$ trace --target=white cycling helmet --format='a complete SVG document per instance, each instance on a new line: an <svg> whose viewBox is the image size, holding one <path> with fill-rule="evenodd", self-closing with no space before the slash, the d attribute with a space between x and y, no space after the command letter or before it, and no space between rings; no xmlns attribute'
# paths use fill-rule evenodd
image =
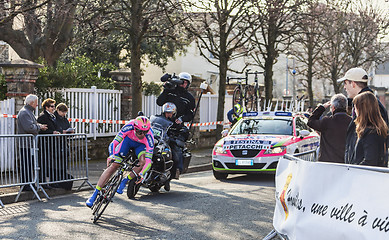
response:
<svg viewBox="0 0 389 240"><path fill-rule="evenodd" d="M185 72L181 72L178 76L180 80L184 80L188 81L188 87L192 82L192 77L189 73Z"/></svg>
<svg viewBox="0 0 389 240"><path fill-rule="evenodd" d="M177 109L175 104L170 102L165 103L162 107L162 112L164 113L168 112L166 113L171 113L175 114L176 113L176 109Z"/></svg>

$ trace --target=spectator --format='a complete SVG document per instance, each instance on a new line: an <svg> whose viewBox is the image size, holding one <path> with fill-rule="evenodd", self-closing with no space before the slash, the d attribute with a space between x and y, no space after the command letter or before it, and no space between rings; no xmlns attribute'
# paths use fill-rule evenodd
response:
<svg viewBox="0 0 389 240"><path fill-rule="evenodd" d="M49 177L50 181L54 181L58 180L58 176L54 172L57 167L59 143L59 138L51 136L45 136L38 139L38 147L40 150L39 159L40 173L39 178L41 183L47 183L47 177ZM59 134L56 118L54 114L55 106L55 100L48 98L42 102L42 106L43 110L39 117L37 121L42 124L45 124L49 127L45 130L38 131L41 134ZM46 188L57 187L56 185L47 185Z"/></svg>
<svg viewBox="0 0 389 240"><path fill-rule="evenodd" d="M326 162L344 163L344 158L346 138L347 128L351 121L351 117L346 113L347 103L347 98L342 94L335 94L331 99L331 101L318 106L313 112L308 121L308 126L320 132L320 147L318 161ZM327 116L320 118L329 106L332 116Z"/></svg>
<svg viewBox="0 0 389 240"><path fill-rule="evenodd" d="M356 117L355 121L356 128L356 132L358 139L355 147L355 151L351 156L347 163L353 164L374 166L387 167L388 161L387 163L386 153L387 149L386 142L388 127L387 125L381 116L379 109L378 101L372 92L364 92L354 97L353 102L355 109Z"/></svg>
<svg viewBox="0 0 389 240"><path fill-rule="evenodd" d="M30 134L37 135L41 129L43 131L47 129L47 125L38 123L34 114L34 112L38 104L38 96L31 94L26 97L24 102L25 106L19 111L17 119L17 134ZM27 146L23 144L20 149L21 149L21 154L20 175L21 179L20 179L22 183L31 182L33 181L32 177L33 173L33 169L34 163L31 157L33 154L31 149ZM31 191L30 186L24 186L23 191Z"/></svg>
<svg viewBox="0 0 389 240"><path fill-rule="evenodd" d="M50 98L48 98L42 102L42 105L43 111L38 118L37 122L44 124L45 124L49 127L45 130L42 130L38 133L43 134L60 134L58 130L57 122L56 121L56 117L54 114L56 101Z"/></svg>
<svg viewBox="0 0 389 240"><path fill-rule="evenodd" d="M373 92L367 85L368 80L368 76L365 70L361 68L353 68L348 70L343 78L339 79L338 83L344 82L344 87L350 100L352 100L356 96L364 92ZM354 121L356 117L353 106L351 111L352 115L352 120L347 130L346 140L345 157L345 162L350 163L354 153L357 139L356 126ZM380 101L377 99L381 116L388 126L388 116L387 111Z"/></svg>
<svg viewBox="0 0 389 240"><path fill-rule="evenodd" d="M58 176L58 180L68 180L73 179L73 176L68 173L68 167L67 169L69 158L68 136L61 136L60 138L59 147L57 151L58 153L58 165L59 167L55 169L55 176ZM54 113L56 120L57 125L59 133L65 134L74 133L74 129L70 127L70 124L66 116L68 109L67 105L63 103L58 104ZM73 185L73 181L68 181L66 182L62 182L57 184L58 187L63 188L67 190L71 190Z"/></svg>
<svg viewBox="0 0 389 240"><path fill-rule="evenodd" d="M70 127L70 124L67 118L66 117L67 111L68 113L68 108L66 104L62 103L61 103L57 105L56 110L54 113L55 117L56 117L57 125L59 132L63 134L68 133L74 133L74 129Z"/></svg>

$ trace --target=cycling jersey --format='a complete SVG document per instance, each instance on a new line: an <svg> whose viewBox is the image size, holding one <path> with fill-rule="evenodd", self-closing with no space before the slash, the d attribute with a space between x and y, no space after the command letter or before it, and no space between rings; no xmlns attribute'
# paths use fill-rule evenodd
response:
<svg viewBox="0 0 389 240"><path fill-rule="evenodd" d="M145 164L143 168L140 173L143 175L150 169L154 145L154 139L152 130L150 129L143 139L139 139L135 134L134 120L131 120L129 123L122 127L120 131L116 136L109 146L110 158L114 159L116 163L121 163L128 154L130 149L133 148L138 159L142 154L145 154Z"/></svg>

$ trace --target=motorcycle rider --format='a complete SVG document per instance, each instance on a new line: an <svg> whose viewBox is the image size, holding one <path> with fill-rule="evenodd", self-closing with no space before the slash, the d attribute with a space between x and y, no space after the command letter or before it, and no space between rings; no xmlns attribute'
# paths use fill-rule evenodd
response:
<svg viewBox="0 0 389 240"><path fill-rule="evenodd" d="M171 171L172 177L173 175L175 179L179 179L179 174L183 169L183 156L182 149L185 143L184 139L188 137L179 137L188 133L187 128L181 124L178 124L175 122L176 118L176 112L177 108L174 103L168 102L163 105L162 110L162 116L174 123L169 129L168 134L174 141L170 141L169 146L171 147L173 160L173 165Z"/></svg>
<svg viewBox="0 0 389 240"><path fill-rule="evenodd" d="M154 139L151 129L150 131L151 124L148 118L143 116L140 116L132 120L121 129L109 146L109 151L110 155L107 159L107 169L102 174L98 181L96 188L93 194L86 202L87 207L92 207L98 194L105 185L107 181L119 167L124 158L128 155L130 148L134 149L135 153L139 160L139 166L134 168L127 177L123 179L117 191L117 192L122 194L127 182L131 179L137 177L139 182L142 181L145 174L150 168L154 145Z"/></svg>
<svg viewBox="0 0 389 240"><path fill-rule="evenodd" d="M176 115L174 121L177 125L178 133L177 131L178 137L184 143L188 139L189 135L187 128L182 124L185 122L190 122L194 117L195 100L191 93L187 90L193 80L190 74L186 72L181 72L177 77L183 82L172 88L167 86L168 81L162 78L167 78L167 73L160 79L165 82L163 91L157 99L157 103L160 107L167 103L173 103L176 107ZM173 158L177 155L179 159L176 172L173 171L172 178L178 179L180 174L183 170L183 160L182 147L174 146L172 149Z"/></svg>

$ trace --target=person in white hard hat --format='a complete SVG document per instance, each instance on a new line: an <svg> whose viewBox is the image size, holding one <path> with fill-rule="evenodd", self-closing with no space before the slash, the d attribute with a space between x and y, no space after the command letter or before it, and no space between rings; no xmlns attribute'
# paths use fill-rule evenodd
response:
<svg viewBox="0 0 389 240"><path fill-rule="evenodd" d="M352 68L345 73L345 76L337 80L338 83L344 83L344 88L347 93L349 99L351 100L359 94L368 91L374 93L367 85L368 81L368 74L364 69L360 68ZM356 131L356 126L354 121L356 117L355 109L353 105L352 112L352 120L347 130L346 142L345 157L345 163L351 164L355 153L355 145L358 139ZM383 119L388 126L389 124L387 111L378 98L377 97L380 112Z"/></svg>

